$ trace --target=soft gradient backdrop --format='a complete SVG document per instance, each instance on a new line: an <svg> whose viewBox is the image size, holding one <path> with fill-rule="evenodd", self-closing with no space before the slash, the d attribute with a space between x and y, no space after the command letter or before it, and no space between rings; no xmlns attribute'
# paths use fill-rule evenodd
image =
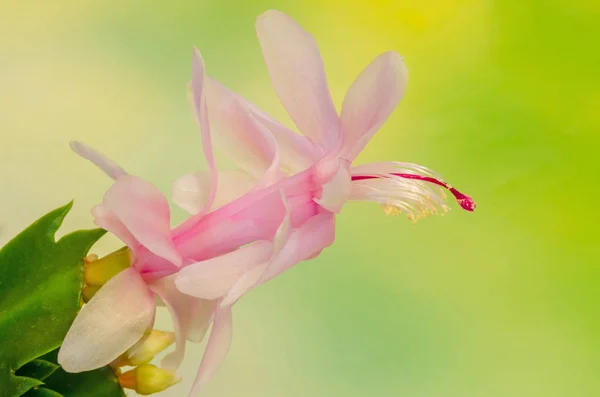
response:
<svg viewBox="0 0 600 397"><path fill-rule="evenodd" d="M0 240L4 242L39 216L73 198L76 204L62 231L92 227L89 207L99 202L110 181L101 172L68 151L68 140L80 139L100 149L131 172L151 181L167 194L174 177L205 167L186 95L193 45L201 49L210 74L289 124L269 82L254 31L255 16L272 7L288 13L317 38L337 107L354 78L377 54L392 49L404 55L410 71L409 87L401 104L358 161L399 160L428 165L475 198L479 206L474 214L455 209L444 217L425 219L414 225L402 217L386 217L377 205L348 204L339 218L337 242L317 259L304 263L245 297L234 309L234 342L227 361L205 391L204 396L291 397L533 397L600 396L600 340L598 232L600 94L599 3L594 0L498 1L452 0L336 0L284 1L0 0ZM200 359L201 345L191 349L183 367L184 381L162 395L184 396ZM116 239L105 238L94 251L102 254L119 246ZM160 326L170 327L167 316L159 317ZM175 221L182 221L184 212L175 210Z"/></svg>

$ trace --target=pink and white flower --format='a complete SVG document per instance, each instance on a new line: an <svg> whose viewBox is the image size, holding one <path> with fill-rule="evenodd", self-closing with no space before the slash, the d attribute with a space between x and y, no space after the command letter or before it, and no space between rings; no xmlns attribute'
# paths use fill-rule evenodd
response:
<svg viewBox="0 0 600 397"><path fill-rule="evenodd" d="M384 162L353 166L352 162L390 115L402 98L407 84L408 72L402 57L391 51L381 54L359 75L346 94L339 116L330 97L322 60L314 39L287 15L276 11L269 11L258 17L256 28L266 64L279 99L303 135L293 132L240 96L227 89L214 79L207 78L204 88L207 100L207 113L214 143L239 166L240 170L219 172L219 180L228 185L226 202L250 191L265 190L264 186L271 186L283 191L289 204L291 213L291 230L289 239L281 251L296 254L278 259L261 275L250 277L254 283L246 282L243 292L270 279L302 260L313 257L334 240L334 217L349 200L364 200L379 203L387 214L405 213L413 222L424 216L448 211L444 189L452 194L463 209L473 211L475 207L474 201L445 182L431 170L415 164L395 162ZM173 201L193 214L206 205L206 171L182 176L173 183ZM197 279L203 272L220 266L215 262L204 266L194 265L179 272L175 283L181 291L197 297L209 298L205 288L198 288Z"/></svg>
<svg viewBox="0 0 600 397"><path fill-rule="evenodd" d="M153 324L157 295L165 304L173 317L177 346L163 364L175 369L182 361L186 340L199 341L211 322L213 326L191 395L195 395L211 376L226 356L232 336L231 306L251 289L271 279L297 263L315 257L335 239L335 216L348 200L365 200L379 203L387 214L405 213L414 221L423 216L447 211L443 189L453 194L462 208L471 211L476 207L473 200L455 189L430 170L411 163L385 162L353 166L352 162L392 112L403 96L407 81L407 70L402 58L393 51L379 56L360 74L347 93L339 116L329 94L323 64L314 39L289 17L277 11L268 11L257 19L257 31L267 66L277 94L303 136L293 132L244 99L205 75L200 52L194 51L191 91L195 115L200 126L203 148L210 170L184 176L173 183L173 200L194 215L171 230L169 205L165 197L151 184L128 174L120 167L83 144L73 143L74 150L97 165L115 180L101 204L93 209L96 224L110 231L126 243L133 253L132 265L108 281L82 310L65 339L59 358L66 371L77 372L96 368L110 363L141 340ZM212 140L240 166L240 170L218 172L212 150Z"/></svg>
<svg viewBox="0 0 600 397"><path fill-rule="evenodd" d="M204 67L200 58L195 56L192 84L194 88L194 108L201 127L203 146L210 167L206 202L197 214L171 230L169 204L163 194L150 183L129 174L110 160L82 143L73 142L71 146L75 152L93 162L115 181L105 194L103 202L92 210L95 223L121 239L132 252L131 265L108 280L82 309L69 330L59 353L59 362L67 372L80 372L95 369L115 361L127 351L135 352L136 347L141 345L154 323L157 296L165 305L173 318L176 343L175 351L166 356L162 363L164 367L175 371L183 359L186 341L200 342L211 322L213 326L194 386L192 395L211 377L227 353L232 333L231 304L221 304L224 295L243 286L247 277L258 269L267 269L280 252L283 242L288 239L290 224L289 206L285 197L279 190L271 188L247 195L214 211L210 211L213 201L218 197L217 176L206 116L206 101L203 93ZM176 274L187 267L203 267L211 263L217 263L209 278L195 277L198 287L208 290L206 299L194 297L180 292L175 285ZM305 221L296 216L295 222Z"/></svg>

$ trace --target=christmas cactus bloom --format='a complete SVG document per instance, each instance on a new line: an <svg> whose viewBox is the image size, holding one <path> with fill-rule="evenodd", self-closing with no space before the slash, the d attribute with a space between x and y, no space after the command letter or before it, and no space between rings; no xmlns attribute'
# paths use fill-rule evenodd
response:
<svg viewBox="0 0 600 397"><path fill-rule="evenodd" d="M59 362L67 372L87 371L112 363L116 365L147 364L148 359L169 344L153 343L157 347L149 352L145 350L153 326L157 297L165 304L173 319L176 347L162 362L163 368L175 370L183 359L186 340L199 342L212 321L213 326L195 384L196 390L209 379L227 353L231 337L231 305L222 303L222 297L246 284L245 278L255 269L267 269L280 252L283 242L287 240L291 223L287 199L276 187L245 196L214 211L210 211L213 201L225 195L217 187L217 175L207 122L206 105L202 87L204 80L204 68L200 58L195 57L192 84L194 88L194 107L200 127L204 151L210 167L206 205L195 215L174 229L170 228L170 210L167 200L158 189L148 182L129 174L112 161L82 143L73 142L71 146L75 152L94 163L115 181L105 194L103 202L92 210L95 223L121 239L128 247L99 260L91 256L86 262L84 298L89 301L82 309L72 325L59 352ZM213 259L222 265L220 271L209 275L209 279L201 281L202 275L195 277L201 286L211 290L208 300L180 293L174 282L177 273L190 266L202 267ZM160 373L145 367L123 380L123 385L133 385L140 390L148 390L148 385L140 384L147 377L134 375ZM169 382L158 382L166 387L174 382L175 377L160 371ZM314 213L308 213L293 221L302 222Z"/></svg>
<svg viewBox="0 0 600 397"><path fill-rule="evenodd" d="M339 117L331 100L322 60L314 39L287 15L276 11L269 11L258 17L256 28L266 64L278 97L303 136L293 132L240 96L208 77L204 86L213 142L239 166L240 171L221 171L219 180L230 186L228 201L246 192L271 184L284 192L291 209L292 227L288 243L281 249L289 254L279 260L257 279L251 276L255 286L270 279L301 260L313 257L334 240L334 217L348 200L365 200L379 203L386 214L395 215L403 212L413 221L425 216L448 211L444 190L449 191L464 210L471 211L475 209L474 201L445 182L434 172L415 164L395 162L384 162L353 166L353 161L393 111L403 96L407 83L408 73L402 57L391 51L378 56L357 78L348 91ZM207 195L206 173L199 172L181 177L173 184L173 201L193 214L205 207ZM180 271L175 282L181 292L208 299L205 288L197 288L196 278L200 269L193 266ZM243 290L251 288L249 281Z"/></svg>

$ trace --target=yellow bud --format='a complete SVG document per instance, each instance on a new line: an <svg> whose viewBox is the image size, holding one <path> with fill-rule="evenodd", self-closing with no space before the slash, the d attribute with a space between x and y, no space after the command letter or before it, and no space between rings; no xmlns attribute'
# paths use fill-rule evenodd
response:
<svg viewBox="0 0 600 397"><path fill-rule="evenodd" d="M110 279L117 274L131 265L131 252L128 247L124 247L102 258L94 260L93 254L85 258L84 265L84 278L85 284L99 287L103 285Z"/></svg>
<svg viewBox="0 0 600 397"><path fill-rule="evenodd" d="M175 334L171 332L156 330L152 330L149 336L140 344L134 347L129 353L125 365L136 366L150 362L155 356L164 350L175 342Z"/></svg>
<svg viewBox="0 0 600 397"><path fill-rule="evenodd" d="M121 374L118 378L120 385L124 388L131 389L142 395L147 395L160 392L181 381L181 377L173 372L159 368L151 364L144 364L134 369Z"/></svg>
<svg viewBox="0 0 600 397"><path fill-rule="evenodd" d="M96 286L85 286L82 291L82 297L84 302L86 303L90 301L92 297L96 294L100 287Z"/></svg>

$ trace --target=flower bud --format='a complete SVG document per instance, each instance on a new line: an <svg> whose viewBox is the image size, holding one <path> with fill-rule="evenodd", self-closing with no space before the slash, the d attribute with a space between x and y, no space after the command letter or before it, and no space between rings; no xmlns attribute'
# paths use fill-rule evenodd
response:
<svg viewBox="0 0 600 397"><path fill-rule="evenodd" d="M181 381L181 377L173 372L159 368L151 364L143 364L134 369L121 374L118 378L121 387L134 390L141 395L147 395L160 392Z"/></svg>
<svg viewBox="0 0 600 397"><path fill-rule="evenodd" d="M171 332L156 330L152 330L149 336L140 344L136 346L127 353L128 357L124 365L135 366L148 363L157 355L175 342L175 334Z"/></svg>
<svg viewBox="0 0 600 397"><path fill-rule="evenodd" d="M95 286L84 286L83 290L82 291L82 298L85 303L89 302L91 299L97 292L100 288L101 287Z"/></svg>
<svg viewBox="0 0 600 397"><path fill-rule="evenodd" d="M84 262L84 281L86 285L99 287L105 284L110 279L117 274L131 265L131 252L128 247L124 247L98 260L96 255L91 255L86 258Z"/></svg>

